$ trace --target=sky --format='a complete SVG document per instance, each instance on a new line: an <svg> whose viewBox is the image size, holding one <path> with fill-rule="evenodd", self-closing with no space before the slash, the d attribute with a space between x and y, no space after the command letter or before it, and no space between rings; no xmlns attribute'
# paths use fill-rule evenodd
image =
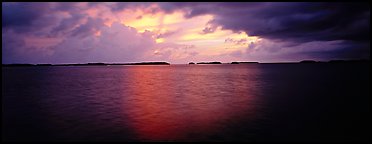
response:
<svg viewBox="0 0 372 144"><path fill-rule="evenodd" d="M336 59L370 59L370 3L318 3L250 2L231 2L227 3L219 2L180 2L176 3L168 2L140 2L92 2L88 3L72 2L59 3L55 2L24 3L2 2L2 63L77 63L100 62L112 63L129 62L162 61L178 64L192 62L211 61L230 62L235 61L288 62L310 60L326 61Z"/></svg>

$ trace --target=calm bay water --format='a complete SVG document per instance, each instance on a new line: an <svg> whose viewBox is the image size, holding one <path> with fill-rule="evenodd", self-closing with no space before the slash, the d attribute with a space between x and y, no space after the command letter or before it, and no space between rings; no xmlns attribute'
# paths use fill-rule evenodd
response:
<svg viewBox="0 0 372 144"><path fill-rule="evenodd" d="M370 141L370 77L368 64L266 64L224 65L181 65L159 66L130 66L34 67L2 67L2 135L4 140L9 141L366 141Z"/></svg>

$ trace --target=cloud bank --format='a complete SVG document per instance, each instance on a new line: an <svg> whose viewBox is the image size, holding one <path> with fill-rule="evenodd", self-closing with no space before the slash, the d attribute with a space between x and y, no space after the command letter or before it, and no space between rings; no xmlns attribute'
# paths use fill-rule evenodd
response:
<svg viewBox="0 0 372 144"><path fill-rule="evenodd" d="M212 60L217 57L203 55L198 44L185 44L176 40L160 43L156 40L161 38L165 39L182 35L184 24L173 23L180 29L169 30L165 32L149 31L140 32L136 27L132 27L123 22L129 19L127 10L139 10L143 13L152 15L163 14L163 15L181 12L185 19L193 19L205 15L214 16L195 34L209 36L224 30L228 30L238 34L244 32L250 36L259 36L260 41L251 42L244 38L238 39L221 36L223 40L218 42L222 46L227 43L239 45L239 49L220 52L221 60L226 62L238 60L267 61L295 61L303 59L327 60L334 59L358 59L370 57L370 5L365 3L36 3L12 3L4 2L2 6L2 63L74 63L97 62L132 62L149 60L182 63L189 61ZM143 20L143 16L139 15L133 20Z"/></svg>

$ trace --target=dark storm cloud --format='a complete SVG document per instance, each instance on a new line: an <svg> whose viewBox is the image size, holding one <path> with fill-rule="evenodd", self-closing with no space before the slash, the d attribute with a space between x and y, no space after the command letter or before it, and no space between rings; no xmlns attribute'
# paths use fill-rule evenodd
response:
<svg viewBox="0 0 372 144"><path fill-rule="evenodd" d="M71 31L74 26L81 24L83 20L88 18L88 15L81 13L84 10L95 7L97 5L87 3L87 5L80 3L68 3L70 2L62 3L53 3L49 2L45 3L29 2L22 3L2 3L2 26L3 30L12 30L16 32L25 34L29 32L33 35L37 34L53 36L64 34ZM67 14L71 16L71 17L62 16ZM49 29L42 32L40 32L44 29ZM65 14L61 14L62 11Z"/></svg>
<svg viewBox="0 0 372 144"><path fill-rule="evenodd" d="M47 11L48 11L50 7L49 3L36 3L38 4L32 3L2 3L2 28L14 29L16 31L29 31L33 29L31 28L41 28L51 22L49 21L44 21L44 23L41 23L35 24L35 21L37 21L47 15ZM33 27L30 26L35 26Z"/></svg>
<svg viewBox="0 0 372 144"><path fill-rule="evenodd" d="M160 6L167 12L172 12L178 9L183 9L187 11L184 17L189 18L205 14L212 14L216 16L212 23L222 26L223 29L228 29L236 31L245 31L251 36L259 36L265 38L289 41L307 42L312 41L350 40L357 41L368 41L370 37L369 33L370 15L370 8L368 3L184 3L180 4L176 3L161 3Z"/></svg>
<svg viewBox="0 0 372 144"><path fill-rule="evenodd" d="M340 48L333 50L330 51L326 53L324 52L316 52L318 51L303 53L299 53L309 55L316 56L323 59L341 59L339 58L346 59L356 59L354 58L360 59L369 58L370 56L370 44L368 43L363 43L352 41L345 41L340 44Z"/></svg>
<svg viewBox="0 0 372 144"><path fill-rule="evenodd" d="M4 10L2 12L2 27L15 26L27 26L31 24L33 20L38 19L43 13L43 8L39 9L38 8L33 6L29 3L11 4L13 3L2 3L2 6Z"/></svg>
<svg viewBox="0 0 372 144"><path fill-rule="evenodd" d="M369 3L307 3L304 2L300 3L184 3L180 4L176 3L161 3L160 6L165 11L170 13L180 9L186 11L185 17L190 18L201 15L208 14L212 14L216 17L209 23L213 26L220 26L224 29L232 30L236 32L244 31L251 36L257 36L268 39L285 42L293 46L305 43L319 41L328 41L343 40L346 47L336 51L330 52L337 56L347 57L360 56L364 58L369 58L370 44L369 45L370 35L370 8ZM201 33L211 33L214 32L206 27Z"/></svg>
<svg viewBox="0 0 372 144"><path fill-rule="evenodd" d="M370 8L368 3L233 3L203 3L188 2L184 3L156 3L163 12L170 13L179 10L185 11L185 17L190 18L201 15L207 14L211 14L215 15L215 19L211 21L212 27L206 27L202 33L212 33L216 25L220 26L224 29L229 29L235 31L244 31L251 36L259 36L264 38L287 41L303 42L318 41L344 40L361 41L369 41L370 37L369 32L370 18ZM51 10L73 13L88 8L98 5L94 3L88 3L86 7L77 6L80 3L59 3L52 7L50 3L42 3L38 4L26 3L3 3L3 27L14 27L35 28L29 26L36 22L53 11ZM128 8L145 8L155 3L132 3L114 3L110 5L111 10L118 11ZM75 24L85 16L74 16L64 20L55 28L53 32L66 30L70 24Z"/></svg>

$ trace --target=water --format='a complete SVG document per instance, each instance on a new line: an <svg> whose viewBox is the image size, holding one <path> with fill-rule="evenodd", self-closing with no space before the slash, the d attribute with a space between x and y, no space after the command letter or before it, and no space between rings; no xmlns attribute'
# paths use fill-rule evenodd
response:
<svg viewBox="0 0 372 144"><path fill-rule="evenodd" d="M250 64L246 65L182 65L160 66L123 66L41 67L2 67L2 136L5 141L246 141L250 142L285 141L370 141L370 129L369 66L365 64Z"/></svg>

